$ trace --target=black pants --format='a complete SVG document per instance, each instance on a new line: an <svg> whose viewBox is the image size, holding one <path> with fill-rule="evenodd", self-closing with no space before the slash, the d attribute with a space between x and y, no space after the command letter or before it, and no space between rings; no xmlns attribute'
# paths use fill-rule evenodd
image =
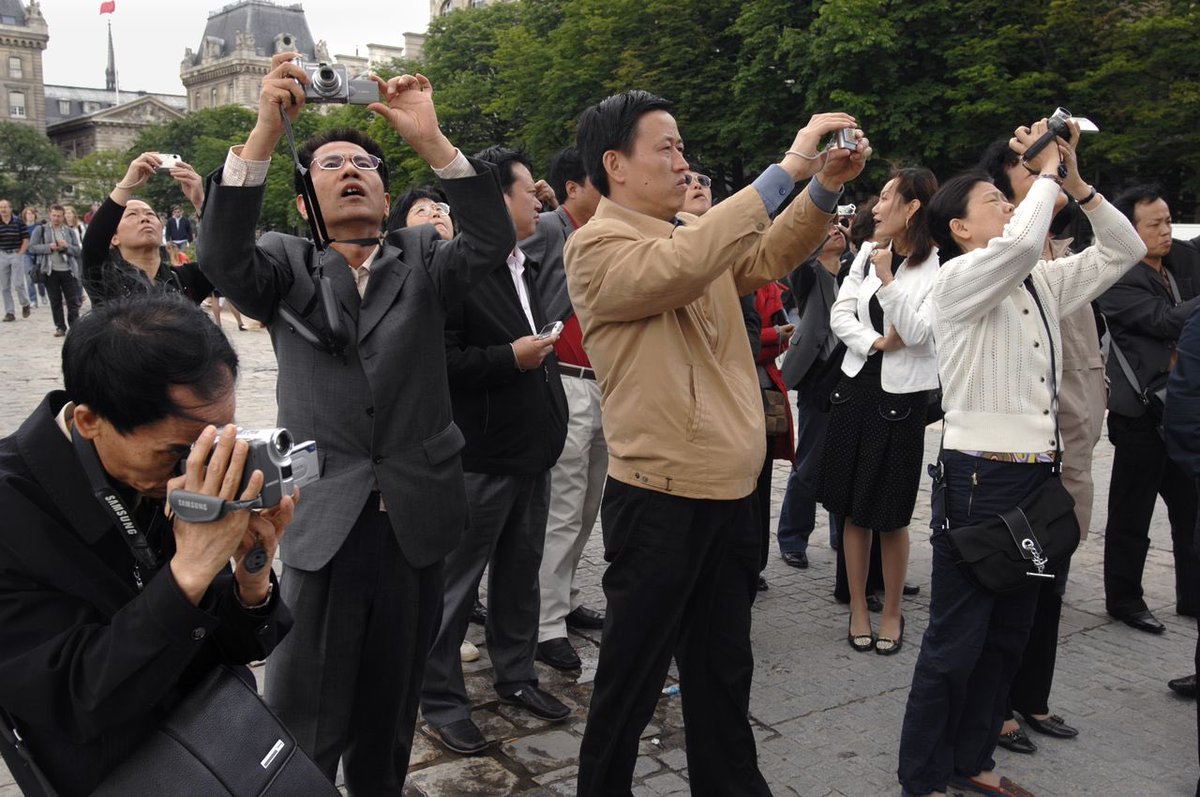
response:
<svg viewBox="0 0 1200 797"><path fill-rule="evenodd" d="M64 331L78 320L79 312L82 301L81 284L70 271L52 271L43 278L47 296L51 307L52 315L56 330ZM65 319L62 305L65 300L67 310Z"/></svg>
<svg viewBox="0 0 1200 797"><path fill-rule="evenodd" d="M290 633L267 660L266 700L296 737L298 743L333 781L341 757L348 793L360 797L401 796L406 775L426 658L441 618L443 590L441 563L418 569L409 564L400 550L387 514L379 511L379 495L373 492L342 546L326 567L314 572L284 566L281 592L296 621Z"/></svg>
<svg viewBox="0 0 1200 797"><path fill-rule="evenodd" d="M1005 719L1012 719L1014 710L1026 716L1049 714L1049 698L1055 670L1063 596L1068 577L1070 560L1068 558L1052 571L1057 577L1053 580L1040 580L1037 589L1037 605L1025 650L1010 690L1010 708Z"/></svg>
<svg viewBox="0 0 1200 797"><path fill-rule="evenodd" d="M1106 608L1112 614L1122 616L1146 609L1142 587L1142 577L1149 544L1149 528L1157 496L1161 495L1167 506L1174 553L1177 612L1193 615L1200 611L1200 567L1192 550L1192 536L1197 517L1197 496L1191 478L1167 456L1165 446L1149 415L1133 418L1109 412L1108 429L1114 452L1108 503L1108 514L1104 550L1104 573Z"/></svg>
<svg viewBox="0 0 1200 797"><path fill-rule="evenodd" d="M1026 644L1037 601L1036 589L1002 597L978 589L956 564L945 533L935 532L931 540L933 550L929 625L923 637L906 708L900 744L898 776L901 784L910 795L945 790L952 774L974 776L995 766L992 758L1008 704L1009 688ZM945 481L933 486L932 513L934 528L940 528L942 518L948 515L951 526L969 524L1012 508L1050 475L1050 464L996 463L947 450L943 455Z"/></svg>
<svg viewBox="0 0 1200 797"><path fill-rule="evenodd" d="M653 714L673 654L678 665L691 794L729 797L771 795L758 766L755 742L747 714L754 661L750 642L751 606L756 593L760 540L753 518L753 496L731 501L689 499L630 486L610 478L607 482L601 512L607 569L602 580L608 608L591 704L580 752L578 797L629 796L640 736Z"/></svg>

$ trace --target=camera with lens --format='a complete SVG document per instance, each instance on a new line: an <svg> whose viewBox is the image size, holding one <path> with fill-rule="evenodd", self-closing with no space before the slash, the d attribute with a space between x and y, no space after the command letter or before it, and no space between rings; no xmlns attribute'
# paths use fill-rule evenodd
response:
<svg viewBox="0 0 1200 797"><path fill-rule="evenodd" d="M322 103L366 105L379 100L378 87L374 81L365 77L350 77L346 67L340 64L314 63L296 59L295 63L308 75L308 83L304 85L306 101L312 103Z"/></svg>
<svg viewBox="0 0 1200 797"><path fill-rule="evenodd" d="M168 497L168 502L173 512L183 521L195 523L214 522L230 511L245 509L263 509L277 506L284 496L295 495L295 490L319 479L319 463L316 444L313 440L297 444L288 429L277 428L261 430L238 429L237 439L247 442L249 449L237 495L243 494L254 471L261 470L264 480L259 496L249 501L225 501L219 496L211 496L184 490L173 490ZM181 473L185 465L182 460L180 466Z"/></svg>
<svg viewBox="0 0 1200 797"><path fill-rule="evenodd" d="M852 204L847 204L845 205L838 205L836 209L836 215L839 219L848 222L852 221L854 216L856 215L856 205Z"/></svg>
<svg viewBox="0 0 1200 797"><path fill-rule="evenodd" d="M312 441L296 444L289 430L282 428L261 430L238 430L237 439L248 442L249 452L243 471L243 478L238 492L240 496L255 469L262 471L264 479L261 495L261 508L275 507L285 495L293 495L296 489L319 479L319 468L316 444Z"/></svg>

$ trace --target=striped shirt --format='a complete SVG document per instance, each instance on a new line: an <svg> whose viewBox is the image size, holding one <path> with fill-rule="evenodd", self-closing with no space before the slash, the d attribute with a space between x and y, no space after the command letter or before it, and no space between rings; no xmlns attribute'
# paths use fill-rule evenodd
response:
<svg viewBox="0 0 1200 797"><path fill-rule="evenodd" d="M28 230L15 214L7 224L0 218L0 252L11 252L19 250L23 240L27 240L29 236Z"/></svg>

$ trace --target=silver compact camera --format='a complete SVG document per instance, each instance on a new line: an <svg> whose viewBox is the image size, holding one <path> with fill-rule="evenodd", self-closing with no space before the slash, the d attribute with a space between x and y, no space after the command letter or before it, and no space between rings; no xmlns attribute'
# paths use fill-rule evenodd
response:
<svg viewBox="0 0 1200 797"><path fill-rule="evenodd" d="M836 131L833 144L834 147L854 151L858 149L858 141L855 136L855 128L844 128Z"/></svg>
<svg viewBox="0 0 1200 797"><path fill-rule="evenodd" d="M282 428L260 430L238 429L237 438L249 443L249 452L243 471L243 478L238 492L240 496L254 470L262 470L264 481L261 493L261 509L276 506L285 495L292 496L295 490L319 479L319 467L316 443L312 441L296 444L289 430Z"/></svg>
<svg viewBox="0 0 1200 797"><path fill-rule="evenodd" d="M340 64L314 63L296 59L294 63L307 73L309 82L304 85L306 101L312 103L325 103L367 105L379 99L378 87L374 81L365 77L350 77L345 66Z"/></svg>
<svg viewBox="0 0 1200 797"><path fill-rule="evenodd" d="M841 219L851 220L856 214L857 209L855 204L847 204L845 205L838 205L836 209L836 216Z"/></svg>

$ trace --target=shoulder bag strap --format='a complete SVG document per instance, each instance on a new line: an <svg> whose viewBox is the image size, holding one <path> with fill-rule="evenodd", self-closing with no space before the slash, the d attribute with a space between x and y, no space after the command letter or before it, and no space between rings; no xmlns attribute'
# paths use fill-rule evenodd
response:
<svg viewBox="0 0 1200 797"><path fill-rule="evenodd" d="M1059 410L1056 357L1053 337L1047 316L1034 285L1031 274L1024 279L1024 284L1034 300L1046 331L1050 350L1050 378L1052 394L1051 411L1054 419L1055 433L1055 452L1053 470L1055 474L1060 474L1062 466L1062 454L1059 429Z"/></svg>

